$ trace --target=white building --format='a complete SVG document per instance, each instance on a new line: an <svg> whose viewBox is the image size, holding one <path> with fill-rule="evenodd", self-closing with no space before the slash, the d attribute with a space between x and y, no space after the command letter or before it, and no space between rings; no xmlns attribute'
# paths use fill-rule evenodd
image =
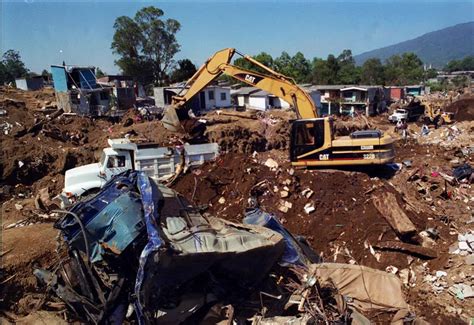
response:
<svg viewBox="0 0 474 325"><path fill-rule="evenodd" d="M205 88L197 94L188 102L188 106L196 112L205 111L213 109L224 108L231 107L230 87L226 87L211 85ZM164 107L171 104L173 96L177 95L182 96L186 93L187 89L182 86L172 86L168 87L154 87L154 97L156 106L160 107Z"/></svg>
<svg viewBox="0 0 474 325"><path fill-rule="evenodd" d="M246 89L242 92L237 93L236 95L238 106L244 106L247 108L261 110L263 111L269 109L285 109L290 108L291 104L284 100L266 91L253 88L253 91L249 89ZM320 107L321 102L320 95L319 91L314 89L306 88L305 89L313 100L316 107Z"/></svg>
<svg viewBox="0 0 474 325"><path fill-rule="evenodd" d="M207 86L204 90L199 93L199 97L200 97L199 101L201 110L208 110L212 109L221 108L231 107L231 102L230 89L229 87L213 86Z"/></svg>

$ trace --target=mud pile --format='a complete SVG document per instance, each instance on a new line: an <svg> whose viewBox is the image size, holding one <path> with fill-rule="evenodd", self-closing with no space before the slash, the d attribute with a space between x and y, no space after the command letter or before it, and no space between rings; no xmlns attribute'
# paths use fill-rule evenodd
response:
<svg viewBox="0 0 474 325"><path fill-rule="evenodd" d="M455 101L449 105L445 108L445 111L455 113L455 119L458 121L470 121L474 120L474 97L469 97L471 98L458 99L460 100Z"/></svg>

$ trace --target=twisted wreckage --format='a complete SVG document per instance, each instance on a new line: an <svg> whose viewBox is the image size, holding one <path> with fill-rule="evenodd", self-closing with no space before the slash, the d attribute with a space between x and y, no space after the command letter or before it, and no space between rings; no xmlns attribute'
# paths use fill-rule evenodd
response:
<svg viewBox="0 0 474 325"><path fill-rule="evenodd" d="M129 170L113 177L96 196L72 206L54 226L61 231L68 254L51 270L36 269L34 273L69 309L71 317L89 323L108 323L137 322L141 324L216 323L288 324L339 323L370 324L364 313L374 311L393 313L392 321L401 324L415 319L403 297L400 281L395 275L358 265L323 263L303 238L295 237L284 228L276 217L259 209L257 197L250 197L242 225L204 214L205 207L191 205L183 196L164 186L156 183L142 172Z"/></svg>

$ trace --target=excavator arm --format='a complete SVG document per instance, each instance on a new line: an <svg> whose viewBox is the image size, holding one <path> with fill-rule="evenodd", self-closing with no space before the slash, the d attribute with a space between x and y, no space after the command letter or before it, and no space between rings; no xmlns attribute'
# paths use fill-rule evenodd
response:
<svg viewBox="0 0 474 325"><path fill-rule="evenodd" d="M180 108L214 80L223 74L230 76L249 85L266 91L284 100L293 106L297 113L298 118L308 119L318 117L315 105L311 97L291 79L269 68L247 55L241 55L247 60L253 64L261 68L269 74L264 74L248 70L235 66L230 63L234 54L239 52L232 48L228 48L217 52L210 58L205 63L188 81L184 87L188 91L182 96L174 96L172 100L172 105L167 111L162 121L169 128L176 128L179 121L176 115L175 109Z"/></svg>

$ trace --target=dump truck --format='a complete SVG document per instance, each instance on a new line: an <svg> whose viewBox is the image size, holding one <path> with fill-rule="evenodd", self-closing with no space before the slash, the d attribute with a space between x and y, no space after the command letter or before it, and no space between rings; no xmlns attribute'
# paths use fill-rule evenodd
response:
<svg viewBox="0 0 474 325"><path fill-rule="evenodd" d="M88 196L97 192L109 180L114 176L119 174L127 170L136 170L143 171L151 178L156 181L165 181L174 176L177 172L183 168L188 168L202 164L206 161L214 160L219 155L219 147L217 143L196 144L192 145L186 144L181 146L169 147L161 147L153 143L137 144L132 142L126 138L108 140L109 147L103 149L99 162L74 168L66 171L65 176L65 184L62 193L57 197L63 206L67 206L78 198Z"/></svg>

